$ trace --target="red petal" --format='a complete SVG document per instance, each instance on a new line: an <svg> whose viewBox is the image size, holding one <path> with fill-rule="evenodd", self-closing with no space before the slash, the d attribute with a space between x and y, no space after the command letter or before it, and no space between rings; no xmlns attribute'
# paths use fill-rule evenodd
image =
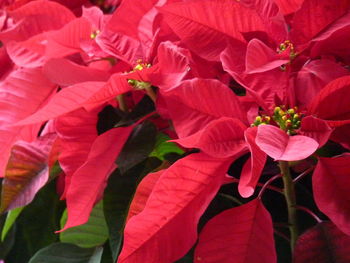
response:
<svg viewBox="0 0 350 263"><path fill-rule="evenodd" d="M2 184L0 213L22 206L25 206L33 200L35 195L48 180L49 172L48 162L51 146L56 138L55 134L48 134L47 136L41 137L32 143L22 141L18 141L13 147L11 151L11 155L5 171L5 177Z"/></svg>
<svg viewBox="0 0 350 263"><path fill-rule="evenodd" d="M335 259L337 263L338 262L350 262L350 237L346 235L342 232L331 222L323 222L308 230L299 237L296 244L294 252L293 261L295 263L307 263L312 262L323 263L334 262Z"/></svg>
<svg viewBox="0 0 350 263"><path fill-rule="evenodd" d="M304 1L305 0L275 0L275 1L279 7L281 12L285 15L287 15L293 13L299 9Z"/></svg>
<svg viewBox="0 0 350 263"><path fill-rule="evenodd" d="M238 189L241 196L247 198L252 195L260 177L266 161L267 156L258 146L255 141L257 134L257 128L248 128L245 132L245 139L248 145L249 149L251 153L251 158L247 161L242 170L239 182Z"/></svg>
<svg viewBox="0 0 350 263"><path fill-rule="evenodd" d="M90 98L102 88L106 84L103 82L84 82L63 89L52 97L48 104L43 107L34 114L19 122L15 125L24 125L41 122L58 117L59 116L80 108L84 106L84 103L87 103Z"/></svg>
<svg viewBox="0 0 350 263"><path fill-rule="evenodd" d="M194 244L197 238L197 224L200 217L218 190L224 179L229 163L222 162L222 160L209 157L204 154L200 153L191 155L179 160L163 173L154 187L152 192L143 211L129 220L125 228L124 237L124 245L118 261L120 263L130 262L135 263L154 262L171 263L182 257Z"/></svg>
<svg viewBox="0 0 350 263"><path fill-rule="evenodd" d="M291 27L292 28L291 35L291 40L296 44L301 44L306 43L309 41L330 24L340 17L346 13L350 6L350 2L347 0L340 0L335 2L331 2L327 0L305 0L302 5L300 9L294 15Z"/></svg>
<svg viewBox="0 0 350 263"><path fill-rule="evenodd" d="M242 154L243 151L246 151L246 144L244 140L244 130L247 128L237 119L233 119L224 117L217 120L212 121L205 127L200 131L188 137L186 137L172 141L179 143L181 146L189 148L199 148L205 153L213 157L222 158L228 158L233 156L237 156L237 154Z"/></svg>
<svg viewBox="0 0 350 263"><path fill-rule="evenodd" d="M256 144L268 155L276 160L293 161L302 160L308 157L315 152L318 147L318 143L312 138L300 135L291 136L287 135L287 133L276 127L271 125L260 125L258 128L258 132L256 138Z"/></svg>
<svg viewBox="0 0 350 263"><path fill-rule="evenodd" d="M137 187L135 194L129 208L127 219L128 222L131 217L132 217L142 212L146 205L146 203L154 187L158 181L159 177L163 174L164 170L160 170L160 171L148 174L148 175L144 177Z"/></svg>
<svg viewBox="0 0 350 263"><path fill-rule="evenodd" d="M13 127L11 125L32 114L47 100L56 89L56 87L43 76L40 69L28 69L22 68L11 72L5 80L0 83L0 136L0 177L3 177L3 175L7 161L9 157L11 147L16 140L32 141L36 138L40 127L39 125L23 127Z"/></svg>
<svg viewBox="0 0 350 263"><path fill-rule="evenodd" d="M166 21L173 30L190 49L200 55L209 60L218 60L220 53L226 46L227 41L234 42L240 41L245 42L242 33L253 31L264 31L264 27L261 19L253 9L245 7L237 1L223 0L205 0L201 1L196 1L180 3L174 3L166 5L160 9L164 16Z"/></svg>
<svg viewBox="0 0 350 263"><path fill-rule="evenodd" d="M110 173L116 168L115 161L132 130L133 126L117 128L108 131L99 136L94 142L92 146L86 162L76 171L72 177L66 196L68 214L68 218L65 227L60 231L63 231L68 228L83 224L87 222L91 211L100 194L104 189L107 180Z"/></svg>
<svg viewBox="0 0 350 263"><path fill-rule="evenodd" d="M205 226L200 234L198 244L195 250L194 263L230 263L234 262L247 263L275 263L277 260L274 244L272 220L270 215L263 205L260 199L253 199L255 200L241 206L226 210L209 221Z"/></svg>
<svg viewBox="0 0 350 263"><path fill-rule="evenodd" d="M350 119L350 104L348 99L350 96L350 76L345 76L334 80L321 90L317 97L314 98L310 105L309 110L310 114L314 114L319 118L329 120L343 120ZM330 105L337 105L333 106Z"/></svg>
<svg viewBox="0 0 350 263"><path fill-rule="evenodd" d="M322 147L328 140L332 132L332 130L326 121L316 118L312 116L308 116L304 118L303 118L301 123L300 134L312 138L319 143L319 147Z"/></svg>
<svg viewBox="0 0 350 263"><path fill-rule="evenodd" d="M22 6L14 11L9 11L9 16L13 18L14 22L17 24L13 27L0 33L0 39L4 44L11 40L22 41L27 39L35 35L46 31L59 29L67 23L75 18L74 14L70 10L63 6L57 3L52 1L39 0L37 1L32 1L27 4Z"/></svg>
<svg viewBox="0 0 350 263"><path fill-rule="evenodd" d="M98 119L97 112L87 112L83 109L79 109L55 119L55 128L59 138L61 139L59 160L60 166L65 173L66 189L68 189L71 178L76 171L86 160L90 151L91 147L97 136L96 124Z"/></svg>
<svg viewBox="0 0 350 263"><path fill-rule="evenodd" d="M237 118L243 122L246 122L246 117L238 98L230 89L220 82L216 80L192 79L183 82L180 86L171 91L171 95L166 97L167 103L176 131L180 138L188 136L203 128L211 121L221 117Z"/></svg>
<svg viewBox="0 0 350 263"><path fill-rule="evenodd" d="M350 198L349 194L350 180L349 173L350 175L350 155L348 154L342 156L331 158L320 158L313 175L313 190L316 204L321 211L328 216L339 229L348 235L350 235L350 227L349 223L350 217Z"/></svg>
<svg viewBox="0 0 350 263"><path fill-rule="evenodd" d="M271 70L289 62L289 56L288 52L284 52L280 55L275 51L271 49L258 39L252 39L248 44L247 48L246 59L246 73L249 74L262 72L266 71Z"/></svg>
<svg viewBox="0 0 350 263"><path fill-rule="evenodd" d="M90 36L92 32L92 27L89 21L86 18L82 17L73 20L69 23L59 30L47 33L47 38L48 42L46 46L46 54L45 54L47 58L53 58L64 57L68 55L76 53L80 51L80 43L85 40L90 40Z"/></svg>
<svg viewBox="0 0 350 263"><path fill-rule="evenodd" d="M80 82L95 81L107 81L110 75L108 72L76 64L66 59L60 58L56 59L51 59L45 64L43 69L45 74L52 82L61 86L68 86L80 83Z"/></svg>
<svg viewBox="0 0 350 263"><path fill-rule="evenodd" d="M330 60L324 59L320 59L318 60L314 60L309 63L305 65L298 71L297 76L295 82L295 86L294 90L297 102L296 101L296 105L300 108L306 108L309 104L318 94L326 84L335 79L343 76L348 75L348 71L344 67L337 63Z"/></svg>

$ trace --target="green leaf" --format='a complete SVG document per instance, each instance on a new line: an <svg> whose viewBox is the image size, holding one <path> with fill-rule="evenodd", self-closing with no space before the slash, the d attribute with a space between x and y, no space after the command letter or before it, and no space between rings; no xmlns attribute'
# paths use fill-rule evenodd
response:
<svg viewBox="0 0 350 263"><path fill-rule="evenodd" d="M150 155L151 157L155 157L163 161L164 161L167 154L171 153L175 153L180 155L184 154L184 150L183 150L176 145L176 144L172 142L167 142L172 139L164 133L158 133L156 138L156 142L154 150L152 151Z"/></svg>
<svg viewBox="0 0 350 263"><path fill-rule="evenodd" d="M130 204L139 181L147 174L160 165L160 161L155 158L148 158L147 160L134 167L129 170L122 177L117 169L109 178L104 194L104 210L105 216L109 230L109 240L113 261L115 262L119 253L121 245L123 231Z"/></svg>
<svg viewBox="0 0 350 263"><path fill-rule="evenodd" d="M47 246L52 243L59 241L59 236L53 232L59 229L59 223L64 207L64 202L59 200L59 197L56 192L56 180L53 180L43 187L37 194L33 201L25 207L16 220L15 243L11 250L6 257L6 262L28 262L31 257L40 249Z"/></svg>
<svg viewBox="0 0 350 263"><path fill-rule="evenodd" d="M108 230L106 222L103 211L103 202L101 201L94 207L86 224L70 228L60 233L60 241L66 243L71 243L79 246L85 248L89 248L101 245L108 239ZM65 210L62 216L61 221L61 227L62 229L67 220L67 210Z"/></svg>
<svg viewBox="0 0 350 263"><path fill-rule="evenodd" d="M29 263L99 263L102 253L103 248L81 248L77 246L72 244L60 243L54 243L49 246L44 248L40 250L30 259Z"/></svg>
<svg viewBox="0 0 350 263"><path fill-rule="evenodd" d="M8 232L11 228L17 218L22 211L24 207L18 207L8 212L7 215L5 223L2 230L1 237L1 242L3 242Z"/></svg>
<svg viewBox="0 0 350 263"><path fill-rule="evenodd" d="M156 142L156 138L157 130L154 124L148 121L146 121L136 127L125 144L116 162L122 174L123 174L129 169L138 164L146 159L152 151L154 147Z"/></svg>

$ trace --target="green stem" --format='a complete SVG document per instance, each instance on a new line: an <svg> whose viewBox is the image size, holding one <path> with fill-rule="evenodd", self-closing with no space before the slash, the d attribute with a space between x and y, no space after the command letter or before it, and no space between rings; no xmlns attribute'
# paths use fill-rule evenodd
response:
<svg viewBox="0 0 350 263"><path fill-rule="evenodd" d="M118 103L119 109L124 112L128 112L128 108L127 104L125 100L125 94L118 94L116 98Z"/></svg>
<svg viewBox="0 0 350 263"><path fill-rule="evenodd" d="M284 193L287 205L288 211L288 219L290 234L290 240L291 248L292 252L293 252L298 236L297 218L296 213L297 209L296 208L296 197L295 192L294 185L290 172L289 166L287 161L279 161L279 164L283 180L284 186Z"/></svg>

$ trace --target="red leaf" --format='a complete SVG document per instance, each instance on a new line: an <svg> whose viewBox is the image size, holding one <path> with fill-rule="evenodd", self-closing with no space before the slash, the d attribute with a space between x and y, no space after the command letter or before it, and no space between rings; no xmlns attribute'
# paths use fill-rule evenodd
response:
<svg viewBox="0 0 350 263"><path fill-rule="evenodd" d="M68 55L76 53L80 51L80 42L86 40L90 40L90 36L92 32L92 26L88 20L84 16L73 20L69 23L59 30L47 33L47 39L46 52L45 54L47 58L53 58L64 57Z"/></svg>
<svg viewBox="0 0 350 263"><path fill-rule="evenodd" d="M0 102L0 177L3 177L4 170L10 154L10 150L14 142L18 140L31 141L36 138L40 127L39 125L22 127L16 127L10 126L13 124L35 112L39 107L43 105L46 101L57 88L45 78L41 72L41 69L30 69L20 68L10 73L4 81L0 83L0 94L1 92Z"/></svg>
<svg viewBox="0 0 350 263"><path fill-rule="evenodd" d="M246 122L246 118L238 98L230 89L220 82L216 80L194 79L184 81L178 88L172 90L166 98L167 105L176 130L180 138L188 136L205 127L210 122L221 117L237 118L243 122Z"/></svg>
<svg viewBox="0 0 350 263"><path fill-rule="evenodd" d="M15 25L7 30L0 32L0 40L5 44L12 40L18 41L22 41L27 39L33 36L49 30L56 30L60 28L70 21L75 18L74 14L67 8L57 3L52 1L39 0L37 1L32 1L25 5L24 5L17 9L8 12L9 16L15 21Z"/></svg>
<svg viewBox="0 0 350 263"><path fill-rule="evenodd" d="M287 133L276 127L271 125L259 125L256 140L256 144L268 155L276 160L293 161L302 160L308 157L315 152L318 147L318 143L312 138L300 135L291 136L287 135Z"/></svg>
<svg viewBox="0 0 350 263"><path fill-rule="evenodd" d="M65 189L68 190L71 178L78 168L83 165L87 158L91 147L97 136L96 124L98 120L97 111L90 112L86 112L83 108L69 113L55 119L55 128L59 138L61 139L59 160L60 166L66 175L65 180Z"/></svg>
<svg viewBox="0 0 350 263"><path fill-rule="evenodd" d="M97 202L100 195L103 191L109 175L116 167L115 161L132 130L133 126L117 128L108 131L99 136L94 142L91 147L91 149L86 161L73 175L68 190L67 188L66 197L68 216L67 222L61 231L87 222L94 204Z"/></svg>
<svg viewBox="0 0 350 263"><path fill-rule="evenodd" d="M165 91L170 90L175 87L189 74L190 69L190 61L191 55L189 50L179 47L175 45L169 41L165 41L160 44L158 48L157 56L161 75L158 74L152 78L151 83L156 86Z"/></svg>
<svg viewBox="0 0 350 263"><path fill-rule="evenodd" d="M160 171L148 174L148 175L144 177L137 187L135 194L129 208L127 219L128 222L130 218L142 212L146 205L146 203L154 187L158 181L159 177L163 174L164 170L160 170Z"/></svg>
<svg viewBox="0 0 350 263"><path fill-rule="evenodd" d="M302 5L300 9L294 15L291 27L292 28L291 35L292 42L299 44L307 43L309 41L330 24L340 17L345 14L349 7L350 3L348 0L340 0L335 2L326 0L305 0Z"/></svg>
<svg viewBox="0 0 350 263"><path fill-rule="evenodd" d="M222 160L209 157L202 153L190 155L178 161L169 168L163 173L154 187L143 211L129 220L125 228L124 237L124 245L118 261L120 263L130 262L135 263L154 262L171 263L182 257L195 244L197 237L197 224L200 217L218 190L224 179L229 163L222 162Z"/></svg>
<svg viewBox="0 0 350 263"><path fill-rule="evenodd" d="M319 143L319 147L322 147L328 140L332 132L332 130L326 121L316 118L312 116L308 116L304 118L303 118L301 123L300 134L312 138Z"/></svg>
<svg viewBox="0 0 350 263"><path fill-rule="evenodd" d="M350 76L343 76L345 77L338 78L334 80L324 87L318 95L313 100L310 105L309 110L310 114L314 114L319 118L329 120L341 120L350 119L350 104L348 99L350 96ZM330 105L336 105L336 107L330 107Z"/></svg>
<svg viewBox="0 0 350 263"><path fill-rule="evenodd" d="M184 147L191 148L198 148L205 153L213 157L222 158L227 158L238 155L247 150L246 144L244 140L244 131L247 127L237 119L223 117L217 120L214 120L198 132L188 137L181 138L173 141L179 144Z"/></svg>
<svg viewBox="0 0 350 263"><path fill-rule="evenodd" d="M350 180L349 173L350 175L350 155L346 154L341 156L332 158L320 158L313 175L313 189L315 201L319 209L330 218L339 229L348 235L350 235L350 227L349 223L350 219L350 198L349 194Z"/></svg>
<svg viewBox="0 0 350 263"><path fill-rule="evenodd" d="M52 82L61 86L68 86L76 84L83 82L92 81L107 81L110 75L108 72L76 64L66 59L62 58L52 59L47 62L44 66L43 70L45 74Z"/></svg>
<svg viewBox="0 0 350 263"><path fill-rule="evenodd" d="M305 65L298 71L297 76L295 81L294 90L297 102L296 101L296 105L300 108L306 108L309 104L318 94L322 90L326 84L335 79L343 76L348 75L348 71L341 65L337 63L330 60L324 59L318 59L310 62Z"/></svg>
<svg viewBox="0 0 350 263"><path fill-rule="evenodd" d="M350 262L350 237L342 232L331 222L323 222L308 230L299 237L295 246L293 263L307 263L311 262L324 263L343 263Z"/></svg>
<svg viewBox="0 0 350 263"><path fill-rule="evenodd" d="M18 141L13 147L11 151L11 155L6 168L5 177L2 184L0 213L22 206L26 205L32 201L35 195L48 180L49 172L49 155L52 144L57 137L53 134L49 134L39 138L32 143L22 141Z"/></svg>
<svg viewBox="0 0 350 263"><path fill-rule="evenodd" d="M281 12L285 15L287 15L293 13L299 9L304 1L305 0L275 0L275 1L279 7Z"/></svg>
<svg viewBox="0 0 350 263"><path fill-rule="evenodd" d="M266 161L267 156L258 146L255 141L257 134L257 128L248 128L245 132L245 139L248 145L251 155L250 159L248 159L243 168L241 174L238 187L238 190L241 196L247 198L252 195L260 177Z"/></svg>
<svg viewBox="0 0 350 263"><path fill-rule="evenodd" d="M103 82L84 82L63 89L52 97L48 104L47 104L32 115L18 122L16 125L26 125L34 123L39 123L47 120L52 119L80 108L84 106L94 94L98 92L106 84Z"/></svg>
<svg viewBox="0 0 350 263"><path fill-rule="evenodd" d="M209 60L218 60L220 53L226 46L227 41L234 42L240 41L245 42L242 33L253 31L264 31L264 27L262 21L253 9L245 7L237 1L223 0L205 0L198 1L174 3L166 5L160 9L164 16L166 21L173 30L190 49Z"/></svg>
<svg viewBox="0 0 350 263"><path fill-rule="evenodd" d="M252 39L248 44L247 48L246 59L246 73L249 74L262 72L266 71L271 70L289 62L289 55L287 50L280 54L266 46L263 42L257 39Z"/></svg>
<svg viewBox="0 0 350 263"><path fill-rule="evenodd" d="M22 42L10 41L6 46L7 51L12 60L17 66L29 68L34 68L42 66L44 62L45 47L42 43L46 41L46 37L45 34L39 34Z"/></svg>
<svg viewBox="0 0 350 263"><path fill-rule="evenodd" d="M255 199L241 206L226 210L209 221L205 226L200 234L198 244L195 250L194 263L230 263L234 262L245 263L272 263L277 262L276 254L274 245L272 219L270 215L263 205L260 199Z"/></svg>

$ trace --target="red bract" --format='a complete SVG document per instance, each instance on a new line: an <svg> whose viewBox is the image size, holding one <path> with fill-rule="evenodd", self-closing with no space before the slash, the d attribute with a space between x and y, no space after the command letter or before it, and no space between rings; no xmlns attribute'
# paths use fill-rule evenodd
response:
<svg viewBox="0 0 350 263"><path fill-rule="evenodd" d="M191 155L178 161L164 172L159 178L152 191L142 212L129 219L124 232L124 245L120 256L117 262L134 262L132 263L144 262L146 253L148 262L159 262L170 263L180 258L193 246L196 241L197 235L197 224L200 217L211 200L218 190L224 178L229 162L225 162L221 159L213 158L201 153Z"/></svg>
<svg viewBox="0 0 350 263"><path fill-rule="evenodd" d="M99 136L94 142L84 164L77 169L73 175L70 181L69 187L66 191L66 195L68 215L67 221L64 227L61 231L71 227L86 223L94 204L100 199L109 175L116 167L115 160L132 130L133 126L113 129ZM110 146L114 144L114 148Z"/></svg>
<svg viewBox="0 0 350 263"><path fill-rule="evenodd" d="M350 235L350 229L348 224L350 215L349 198L348 194L350 181L349 179L350 167L350 158L349 153L341 156L330 158L320 158L313 176L313 188L315 200L317 205L322 212L326 214L339 229L348 235Z"/></svg>
<svg viewBox="0 0 350 263"><path fill-rule="evenodd" d="M213 263L219 262L226 263L232 262L249 263L261 262L264 263L274 263L277 259L274 246L272 222L270 215L258 198L244 205L234 208L226 210L209 221L202 231L199 237L199 241L195 251L194 262Z"/></svg>

